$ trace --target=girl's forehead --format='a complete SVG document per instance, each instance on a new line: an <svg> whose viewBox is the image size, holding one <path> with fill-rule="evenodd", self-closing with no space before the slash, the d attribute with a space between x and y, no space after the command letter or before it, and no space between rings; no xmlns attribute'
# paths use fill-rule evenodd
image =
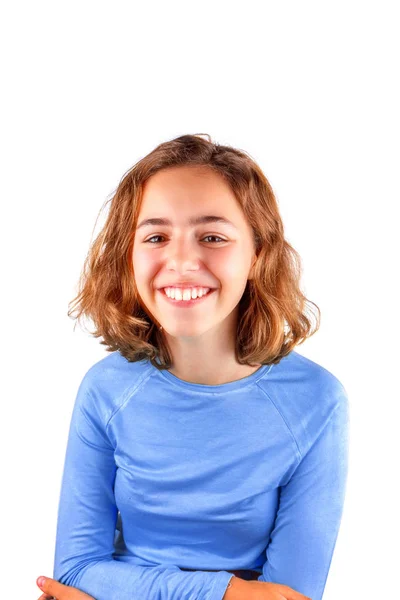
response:
<svg viewBox="0 0 400 600"><path fill-rule="evenodd" d="M189 187L191 197L195 197L200 194L209 192L209 190L218 190L220 194L224 190L227 195L233 194L230 186L221 175L209 168L185 167L172 167L174 168L162 169L145 181L143 185L143 196L149 196L154 194L168 196L171 192L173 195L182 193L187 194Z"/></svg>

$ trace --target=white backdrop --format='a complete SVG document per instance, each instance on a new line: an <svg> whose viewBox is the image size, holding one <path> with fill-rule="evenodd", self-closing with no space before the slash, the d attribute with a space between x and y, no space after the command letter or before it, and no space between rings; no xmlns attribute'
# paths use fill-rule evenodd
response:
<svg viewBox="0 0 400 600"><path fill-rule="evenodd" d="M37 599L41 593L35 582L38 575L52 576L58 499L70 417L78 386L86 370L105 355L104 347L67 317L67 304L73 297L98 212L127 169L161 142L186 133L209 133L213 140L248 151L265 172L278 198L288 240L303 257L303 290L322 309L321 329L297 350L334 373L348 390L351 409L350 471L343 518L323 600L399 598L399 458L399 268L398 221L399 191L399 22L396 2L314 1L252 2L137 2L51 1L23 2L16 0L2 8L0 40L2 61L1 125L2 389L2 431L1 440L3 568L2 596Z"/></svg>

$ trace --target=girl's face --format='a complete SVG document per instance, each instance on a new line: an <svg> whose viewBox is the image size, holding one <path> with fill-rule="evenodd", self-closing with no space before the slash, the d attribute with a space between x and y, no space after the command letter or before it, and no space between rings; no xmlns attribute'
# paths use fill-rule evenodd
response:
<svg viewBox="0 0 400 600"><path fill-rule="evenodd" d="M166 333L177 338L192 338L210 332L226 335L236 327L237 306L244 292L251 267L255 258L255 252L252 231L231 189L221 176L208 168L188 166L160 170L145 183L133 248L133 266L136 285L143 304L151 318L161 325ZM214 291L198 302L188 305L183 302L174 303L167 298L163 289L182 282L189 282L182 287L214 287ZM221 217L232 223L207 221L190 224L194 220L207 216ZM148 219L158 219L158 223L144 224Z"/></svg>

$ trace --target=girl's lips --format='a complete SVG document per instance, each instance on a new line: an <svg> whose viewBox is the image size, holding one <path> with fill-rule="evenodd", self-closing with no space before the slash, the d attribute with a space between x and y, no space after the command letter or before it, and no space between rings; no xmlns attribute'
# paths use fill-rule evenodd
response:
<svg viewBox="0 0 400 600"><path fill-rule="evenodd" d="M216 291L216 289L210 289L208 293L199 298L188 300L176 300L167 296L163 290L157 290L163 297L167 301L171 304L175 306L175 307L186 308L202 303L206 299L213 294L212 293Z"/></svg>

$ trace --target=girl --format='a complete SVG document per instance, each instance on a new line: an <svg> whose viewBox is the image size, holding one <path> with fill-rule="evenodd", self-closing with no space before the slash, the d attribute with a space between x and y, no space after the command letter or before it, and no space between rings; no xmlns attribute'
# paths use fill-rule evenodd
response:
<svg viewBox="0 0 400 600"><path fill-rule="evenodd" d="M81 289L75 300L78 321L85 314L95 323L94 337L102 337L109 355L93 365L82 378L72 414L59 503L53 580L42 590L58 598L109 600L237 600L322 600L343 511L348 467L349 403L345 388L331 372L293 350L319 329L320 309L300 292L300 258L286 239L274 192L261 169L247 153L198 135L185 135L159 145L125 174L113 196L107 221L90 249L81 277ZM316 322L312 325L312 305L316 310Z"/></svg>

